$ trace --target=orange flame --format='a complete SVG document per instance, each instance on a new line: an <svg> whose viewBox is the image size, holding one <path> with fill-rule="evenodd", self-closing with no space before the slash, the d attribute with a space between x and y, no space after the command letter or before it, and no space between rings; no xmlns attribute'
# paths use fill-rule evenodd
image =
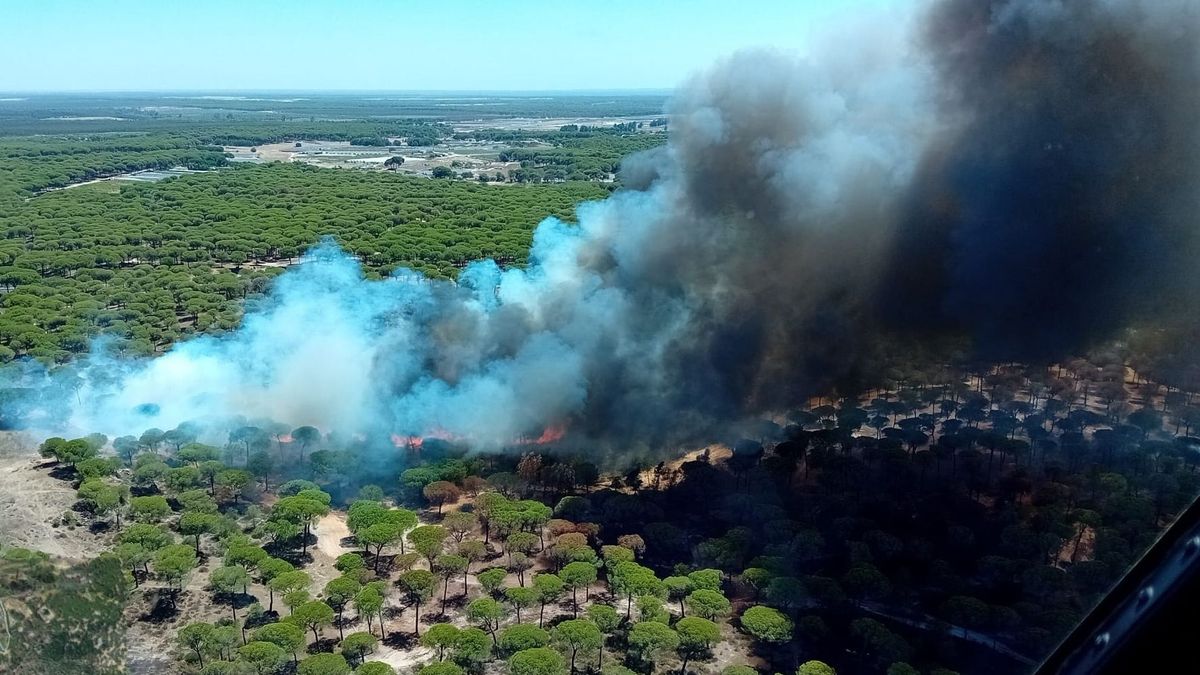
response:
<svg viewBox="0 0 1200 675"><path fill-rule="evenodd" d="M419 450L423 444L423 437L417 436L404 436L396 434L391 434L391 443L397 448L406 449L412 449Z"/></svg>
<svg viewBox="0 0 1200 675"><path fill-rule="evenodd" d="M402 449L420 450L425 440L430 438L448 441L471 441L468 438L456 435L441 429L435 429L422 435L403 435L394 433L389 436L394 447ZM545 428L537 438L520 437L512 441L512 445L544 445L551 444L561 441L567 433L567 427L563 424L554 424Z"/></svg>
<svg viewBox="0 0 1200 675"><path fill-rule="evenodd" d="M558 442L564 438L566 434L566 429L565 425L552 425L544 429L541 435L536 439L532 441L533 444L542 445Z"/></svg>
<svg viewBox="0 0 1200 675"><path fill-rule="evenodd" d="M519 438L514 441L514 445L543 445L552 444L562 440L565 437L567 429L564 424L554 424L545 428L539 436L535 438L523 437Z"/></svg>

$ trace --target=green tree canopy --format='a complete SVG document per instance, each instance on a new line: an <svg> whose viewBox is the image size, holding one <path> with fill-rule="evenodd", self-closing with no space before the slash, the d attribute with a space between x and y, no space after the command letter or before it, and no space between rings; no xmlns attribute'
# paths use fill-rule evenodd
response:
<svg viewBox="0 0 1200 675"><path fill-rule="evenodd" d="M836 675L836 670L824 662L816 660L810 660L800 665L796 671L796 675Z"/></svg>
<svg viewBox="0 0 1200 675"><path fill-rule="evenodd" d="M496 593L499 589L507 576L507 571L502 568L490 568L480 572L475 576L478 580L486 593L492 594Z"/></svg>
<svg viewBox="0 0 1200 675"><path fill-rule="evenodd" d="M675 627L679 643L678 648L682 659L681 672L687 673L687 663L692 659L706 652L721 639L720 627L710 620L698 617L686 617L681 619L676 623Z"/></svg>
<svg viewBox="0 0 1200 675"><path fill-rule="evenodd" d="M668 626L658 622L650 621L643 621L633 625L629 632L628 638L630 649L638 654L643 660L653 663L663 653L676 649L680 643L680 639L677 633Z"/></svg>
<svg viewBox="0 0 1200 675"><path fill-rule="evenodd" d="M692 613L706 619L712 620L725 615L730 611L731 604L720 592L702 588L692 592L686 597L686 603Z"/></svg>
<svg viewBox="0 0 1200 675"><path fill-rule="evenodd" d="M474 669L490 658L493 647L493 642L485 631L477 627L470 627L461 630L454 645L453 656L455 662L470 669Z"/></svg>
<svg viewBox="0 0 1200 675"><path fill-rule="evenodd" d="M416 635L420 635L419 622L420 606L430 599L437 585L437 578L430 570L409 570L400 576L400 582L403 587L410 602L415 605L414 622Z"/></svg>
<svg viewBox="0 0 1200 675"><path fill-rule="evenodd" d="M305 644L306 639L302 628L292 623L284 622L278 622L265 625L258 628L252 634L253 640L271 643L279 647L296 658L296 654Z"/></svg>
<svg viewBox="0 0 1200 675"><path fill-rule="evenodd" d="M573 616L577 616L578 606L577 590L581 588L585 589L597 580L597 572L595 566L585 562L580 561L567 564L559 573L560 578L572 591Z"/></svg>
<svg viewBox="0 0 1200 675"><path fill-rule="evenodd" d="M440 623L430 626L420 640L422 646L437 650L439 661L444 660L446 650L452 648L459 638L460 629L452 624Z"/></svg>
<svg viewBox="0 0 1200 675"><path fill-rule="evenodd" d="M487 597L482 597L474 600L467 605L466 613L468 621L491 634L495 644L496 640L496 632L505 613L499 602Z"/></svg>
<svg viewBox="0 0 1200 675"><path fill-rule="evenodd" d="M419 675L464 675L463 669L455 663L444 661L439 661L422 666L418 671Z"/></svg>
<svg viewBox="0 0 1200 675"><path fill-rule="evenodd" d="M499 647L505 652L512 654L527 649L547 646L550 641L550 635L544 630L534 625L517 623L504 628L499 634Z"/></svg>
<svg viewBox="0 0 1200 675"><path fill-rule="evenodd" d="M505 600L515 609L517 621L520 623L521 609L531 607L538 603L539 594L535 589L526 587L514 587L505 589Z"/></svg>
<svg viewBox="0 0 1200 675"><path fill-rule="evenodd" d="M345 636L340 643L340 648L343 654L348 656L351 662L357 661L364 664L366 655L374 652L378 645L378 640L375 636L368 632L356 632Z"/></svg>
<svg viewBox="0 0 1200 675"><path fill-rule="evenodd" d="M285 650L270 642L262 641L252 641L238 649L239 658L253 666L256 673L263 675L276 672L286 660L287 656Z"/></svg>
<svg viewBox="0 0 1200 675"><path fill-rule="evenodd" d="M555 626L551 633L551 638L556 648L564 652L568 660L570 671L575 672L578 657L587 655L600 650L603 644L603 636L600 630L592 621L585 619L574 619L565 621Z"/></svg>
<svg viewBox="0 0 1200 675"><path fill-rule="evenodd" d="M300 661L298 668L299 675L348 675L352 672L349 664L341 654L325 653L320 653L308 657Z"/></svg>
<svg viewBox="0 0 1200 675"><path fill-rule="evenodd" d="M790 640L792 636L793 625L790 619L777 610L763 606L753 606L746 610L741 617L741 625L749 634L758 639L767 642L781 643Z"/></svg>
<svg viewBox="0 0 1200 675"><path fill-rule="evenodd" d="M509 670L512 675L563 675L566 671L566 664L562 656L558 652L548 648L543 647L524 650L513 655L509 660Z"/></svg>
<svg viewBox="0 0 1200 675"><path fill-rule="evenodd" d="M334 616L334 610L327 604L320 601L310 601L297 606L287 620L295 623L312 631L314 640L320 640L320 628L333 624Z"/></svg>
<svg viewBox="0 0 1200 675"><path fill-rule="evenodd" d="M378 661L369 661L359 666L355 671L355 675L396 675L396 672L392 666L386 663Z"/></svg>
<svg viewBox="0 0 1200 675"><path fill-rule="evenodd" d="M168 582L169 586L177 589L181 587L186 576L196 567L197 557L192 547L184 545L168 545L158 550L155 556L153 564L156 573Z"/></svg>

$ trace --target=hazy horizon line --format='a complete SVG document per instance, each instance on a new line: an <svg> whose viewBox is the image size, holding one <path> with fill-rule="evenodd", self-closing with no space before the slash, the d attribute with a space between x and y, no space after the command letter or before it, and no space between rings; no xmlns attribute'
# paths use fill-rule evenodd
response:
<svg viewBox="0 0 1200 675"><path fill-rule="evenodd" d="M242 95L249 94L346 95L496 95L519 96L546 95L644 95L649 96L670 95L675 89L670 87L649 87L645 88L585 88L563 89L291 89L287 88L277 89L262 88L212 89L195 88L177 89L58 89L36 90L0 90L0 95L143 95L147 94L162 95Z"/></svg>

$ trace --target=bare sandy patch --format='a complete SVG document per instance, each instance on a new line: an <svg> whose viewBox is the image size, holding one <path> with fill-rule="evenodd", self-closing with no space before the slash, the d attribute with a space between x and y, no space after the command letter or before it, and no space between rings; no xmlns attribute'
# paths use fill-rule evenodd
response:
<svg viewBox="0 0 1200 675"><path fill-rule="evenodd" d="M372 661L381 661L389 664L398 672L407 672L414 667L434 660L434 651L428 648L420 647L405 651L394 649L385 645L380 645L376 651L367 658Z"/></svg>
<svg viewBox="0 0 1200 675"><path fill-rule="evenodd" d="M332 511L327 515L321 518L314 524L313 531L317 538L317 547L325 556L334 559L343 554L353 550L342 545L342 539L352 536L346 521L346 512Z"/></svg>
<svg viewBox="0 0 1200 675"><path fill-rule="evenodd" d="M35 441L26 435L12 432L0 432L0 545L36 549L57 557L78 560L93 557L102 551L104 542L89 533L84 518L72 529L68 526L55 527L54 523L77 502L76 494L70 483L51 477L43 459L37 454Z"/></svg>

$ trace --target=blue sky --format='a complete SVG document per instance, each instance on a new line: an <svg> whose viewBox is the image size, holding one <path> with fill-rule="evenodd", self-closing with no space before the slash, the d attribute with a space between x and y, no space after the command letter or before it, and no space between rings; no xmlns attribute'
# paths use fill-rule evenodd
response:
<svg viewBox="0 0 1200 675"><path fill-rule="evenodd" d="M0 0L0 91L293 90L537 90L668 88L720 56L744 47L766 46L801 51L808 37L840 3L830 0L697 1L627 0L458 0Z"/></svg>

